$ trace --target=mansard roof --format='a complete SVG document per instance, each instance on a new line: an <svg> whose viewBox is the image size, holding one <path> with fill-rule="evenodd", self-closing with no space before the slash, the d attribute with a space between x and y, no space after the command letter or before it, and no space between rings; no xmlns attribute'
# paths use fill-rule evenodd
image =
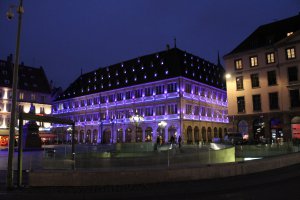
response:
<svg viewBox="0 0 300 200"><path fill-rule="evenodd" d="M37 68L26 66L22 63L19 65L18 76L18 89L36 92L45 93L49 93L50 95L51 91L50 86L48 80L42 67L38 68ZM7 60L8 61L2 60L0 60L0 87L5 87L12 88L13 78L13 71L14 65L12 61L12 56L9 56Z"/></svg>
<svg viewBox="0 0 300 200"><path fill-rule="evenodd" d="M216 65L199 57L176 48L172 48L167 50L139 57L126 61L102 68L97 69L88 73L83 74L76 79L57 99L58 100L66 99L104 91L122 88L130 86L162 80L181 76L218 88L225 90L224 69L220 64Z"/></svg>
<svg viewBox="0 0 300 200"><path fill-rule="evenodd" d="M260 26L249 36L241 43L227 55L229 55L249 50L272 45L287 37L287 33L295 32L299 30L300 30L300 12L298 15L278 21Z"/></svg>

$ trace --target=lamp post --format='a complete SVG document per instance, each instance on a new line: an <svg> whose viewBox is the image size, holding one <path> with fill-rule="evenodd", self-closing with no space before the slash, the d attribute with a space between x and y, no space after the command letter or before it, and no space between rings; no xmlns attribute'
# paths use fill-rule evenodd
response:
<svg viewBox="0 0 300 200"><path fill-rule="evenodd" d="M131 116L130 119L130 121L134 123L135 125L136 130L135 131L135 141L136 143L138 138L137 135L137 129L140 122L144 121L144 120L143 116L141 116L136 113L136 114Z"/></svg>
<svg viewBox="0 0 300 200"><path fill-rule="evenodd" d="M166 127L167 123L168 122L162 121L158 123L158 125L160 128L160 133L162 136L162 130ZM164 139L164 138L163 137L163 139Z"/></svg>
<svg viewBox="0 0 300 200"><path fill-rule="evenodd" d="M23 0L19 0L19 4L18 6L12 5L14 6L10 6L9 10L6 14L8 19L12 19L14 15L12 11L13 8L17 8L18 18L18 22L17 37L16 46L15 59L13 73L12 95L11 121L9 135L9 150L8 154L7 175L7 187L12 189L13 185L13 165L12 167L14 148L15 132L16 112L16 106L17 100L16 96L17 94L18 76L19 58L20 38L21 29L22 15L24 13L23 4Z"/></svg>
<svg viewBox="0 0 300 200"><path fill-rule="evenodd" d="M112 130L111 133L112 131L111 136L112 136L111 141L112 145L114 142L114 128L115 120L115 116L111 116L110 121L110 122L112 126Z"/></svg>

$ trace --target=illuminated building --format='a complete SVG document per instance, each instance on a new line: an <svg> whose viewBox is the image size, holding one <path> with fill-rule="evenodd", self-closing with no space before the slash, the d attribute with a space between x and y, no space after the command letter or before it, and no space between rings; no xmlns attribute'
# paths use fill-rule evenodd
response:
<svg viewBox="0 0 300 200"><path fill-rule="evenodd" d="M45 114L51 114L51 95L50 86L48 82L47 78L42 67L36 68L25 66L22 63L19 67L19 80L17 97L17 101L19 109L17 110L28 113L31 105L35 106L36 114L44 115ZM12 58L12 54L5 60L0 60L0 135L2 139L1 145L6 145L5 139L6 140L9 134L10 119L11 113L12 82L13 67ZM41 130L51 127L49 123L41 123L37 122Z"/></svg>
<svg viewBox="0 0 300 200"><path fill-rule="evenodd" d="M299 71L300 63L300 15L298 15L285 19L260 26L248 37L243 41L231 52L224 57L226 70L228 73L227 83L228 107L230 120L233 120L233 126L235 130L249 135L250 140L259 140L261 139L275 142L276 140L291 139L291 122L294 117L300 115L300 93L299 95L300 81Z"/></svg>
<svg viewBox="0 0 300 200"><path fill-rule="evenodd" d="M180 134L184 143L196 143L200 141L210 141L214 138L222 138L227 130L227 97L225 88L224 71L223 66L213 64L199 57L183 51L177 48L147 55L95 70L79 76L57 99L53 104L52 114L57 117L74 120L76 124L76 138L79 143L106 143L129 142L156 142L158 134L165 143L173 136L177 139ZM67 127L57 125L53 128L57 133L62 132L66 134L66 139L70 140ZM164 127L160 125L163 120Z"/></svg>

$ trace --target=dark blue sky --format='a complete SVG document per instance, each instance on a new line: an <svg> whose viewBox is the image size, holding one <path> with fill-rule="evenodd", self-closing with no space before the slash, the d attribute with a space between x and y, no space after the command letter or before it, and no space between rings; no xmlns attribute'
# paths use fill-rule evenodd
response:
<svg viewBox="0 0 300 200"><path fill-rule="evenodd" d="M165 50L168 43L173 48L173 38L177 37L177 47L215 63L217 62L217 51L222 56L230 51L260 25L295 15L300 12L300 0L250 0L246 1L238 0L24 0L24 12L21 39L20 61L24 61L25 65L37 67L43 66L49 80L53 80L56 86L60 86L64 89L80 75L82 67L83 73L143 55ZM6 20L5 14L10 4L17 4L18 0L0 0L0 59L5 59L11 53L15 53L17 18L11 21Z"/></svg>

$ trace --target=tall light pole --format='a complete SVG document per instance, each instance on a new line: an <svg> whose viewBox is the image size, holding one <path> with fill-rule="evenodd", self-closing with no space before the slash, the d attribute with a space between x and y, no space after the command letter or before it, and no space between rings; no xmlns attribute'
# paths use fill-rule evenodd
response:
<svg viewBox="0 0 300 200"><path fill-rule="evenodd" d="M166 127L167 123L168 122L162 121L158 123L158 125L160 128L160 133L162 137L163 128L164 129ZM164 139L163 137L162 139ZM164 136L165 136L165 135L164 134Z"/></svg>
<svg viewBox="0 0 300 200"><path fill-rule="evenodd" d="M16 46L15 59L13 73L12 97L12 98L11 119L9 135L9 150L8 154L7 175L7 187L9 188L13 188L13 158L14 148L15 132L16 112L17 94L18 76L19 58L20 38L21 29L22 15L24 11L23 6L23 0L19 0L19 5L17 6L10 6L9 11L6 13L9 20L13 18L13 14L12 9L16 7L17 8L18 18L18 22L17 37Z"/></svg>
<svg viewBox="0 0 300 200"><path fill-rule="evenodd" d="M144 120L143 116L141 116L137 114L134 115L130 117L130 121L134 123L135 125L135 130L136 128L135 133L135 142L137 142L137 137L138 139L137 134L137 129L140 122L144 121Z"/></svg>

